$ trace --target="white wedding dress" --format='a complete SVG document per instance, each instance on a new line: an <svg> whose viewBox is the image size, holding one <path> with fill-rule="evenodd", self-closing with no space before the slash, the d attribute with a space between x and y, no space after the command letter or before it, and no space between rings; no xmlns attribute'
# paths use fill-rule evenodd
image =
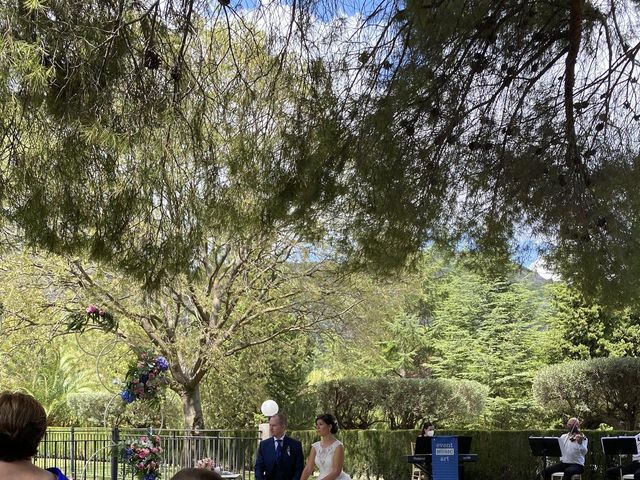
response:
<svg viewBox="0 0 640 480"><path fill-rule="evenodd" d="M321 480L331 472L333 463L333 456L337 447L342 444L338 439L326 448L322 447L320 442L316 442L312 444L312 447L315 451L315 463L319 470L318 480ZM351 477L342 471L336 480L351 480Z"/></svg>

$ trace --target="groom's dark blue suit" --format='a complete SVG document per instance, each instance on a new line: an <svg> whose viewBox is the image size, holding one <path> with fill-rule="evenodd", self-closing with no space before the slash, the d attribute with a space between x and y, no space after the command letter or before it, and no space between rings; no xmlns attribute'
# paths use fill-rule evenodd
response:
<svg viewBox="0 0 640 480"><path fill-rule="evenodd" d="M283 439L282 447L279 459L276 458L276 445L274 436L260 442L255 465L255 480L300 480L301 475L304 468L304 458L301 442L285 435Z"/></svg>

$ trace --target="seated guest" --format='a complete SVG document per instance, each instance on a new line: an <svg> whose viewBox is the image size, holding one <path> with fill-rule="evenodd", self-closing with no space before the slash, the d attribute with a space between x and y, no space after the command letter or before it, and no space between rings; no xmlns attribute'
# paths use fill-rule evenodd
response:
<svg viewBox="0 0 640 480"><path fill-rule="evenodd" d="M632 462L621 466L612 467L607 469L605 473L605 478L608 480L619 480L623 475L634 474L634 480L640 480L640 453L632 456ZM640 452L640 432L636 437L637 452Z"/></svg>
<svg viewBox="0 0 640 480"><path fill-rule="evenodd" d="M46 413L40 403L32 396L17 392L13 393L7 391L0 393L0 479L41 480L68 480L57 468L41 469L33 464L33 458L36 454L39 444L45 433L47 425Z"/></svg>
<svg viewBox="0 0 640 480"><path fill-rule="evenodd" d="M427 479L432 479L432 474L431 469L432 465L431 450L431 442L435 432L434 425L430 422L426 422L422 424L421 430L416 439L413 453L419 455L428 455L424 460L423 469Z"/></svg>
<svg viewBox="0 0 640 480"><path fill-rule="evenodd" d="M435 431L433 424L430 422L424 422L422 426L421 430L416 439L415 443L414 454L431 454L431 439L434 435Z"/></svg>
<svg viewBox="0 0 640 480"><path fill-rule="evenodd" d="M420 434L418 436L420 437L433 436L435 432L435 429L433 423L429 422L425 422L422 426Z"/></svg>
<svg viewBox="0 0 640 480"><path fill-rule="evenodd" d="M588 439L579 431L580 424L577 418L573 417L568 420L566 425L568 432L560 436L559 441L561 453L560 463L555 464L548 467L544 470L544 480L550 480L553 473L564 472L563 480L570 480L574 474L582 474L584 470L585 456L587 452Z"/></svg>
<svg viewBox="0 0 640 480"><path fill-rule="evenodd" d="M201 468L185 468L176 473L170 480L222 480L222 477L218 473L214 471Z"/></svg>

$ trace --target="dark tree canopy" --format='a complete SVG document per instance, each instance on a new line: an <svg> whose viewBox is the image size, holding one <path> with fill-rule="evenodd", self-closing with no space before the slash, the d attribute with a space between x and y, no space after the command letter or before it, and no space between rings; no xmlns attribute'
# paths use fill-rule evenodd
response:
<svg viewBox="0 0 640 480"><path fill-rule="evenodd" d="M637 224L638 138L640 110L637 100L639 10L636 2L408 1L406 5L387 4L390 21L382 43L362 57L361 75L376 87L364 94L352 92L352 152L354 181L363 208L356 210L359 238L379 255L388 247L418 247L425 239L499 250L526 226L541 240L549 243L549 257L565 276L600 294L613 288L637 295L638 262Z"/></svg>
<svg viewBox="0 0 640 480"><path fill-rule="evenodd" d="M13 1L0 6L0 27L6 33L0 46L0 193L4 220L20 225L28 239L55 251L86 251L98 258L109 259L153 284L168 273L188 270L195 253L216 230L295 229L311 240L328 239L355 264L391 268L403 265L425 244L462 245L506 256L525 229L546 245L550 263L588 292L631 300L638 299L638 135L640 119L637 91L640 7L636 1L419 1L262 3L253 10L249 4L195 1Z"/></svg>
<svg viewBox="0 0 640 480"><path fill-rule="evenodd" d="M287 182L292 167L282 161L286 154L282 145L291 114L284 107L303 95L302 69L273 53L271 44L244 18L220 5L210 7L208 2L149 2L93 1L22 2L16 0L0 7L0 28L6 33L0 46L0 198L3 220L19 225L29 242L39 244L55 252L84 252L97 259L110 261L154 287L164 276L191 270L195 258L219 235L232 234L239 241L261 230L268 236L277 228L282 232L292 226L286 215L274 216L269 196Z"/></svg>

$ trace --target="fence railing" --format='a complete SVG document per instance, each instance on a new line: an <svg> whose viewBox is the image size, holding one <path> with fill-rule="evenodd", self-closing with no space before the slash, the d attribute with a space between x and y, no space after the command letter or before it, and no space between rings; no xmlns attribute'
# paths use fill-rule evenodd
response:
<svg viewBox="0 0 640 480"><path fill-rule="evenodd" d="M223 470L241 474L242 480L248 480L252 471L259 438L259 431L206 430L196 435L180 430L172 430L150 431L146 429L118 429L72 428L49 428L41 443L36 461L37 465L44 468L58 467L70 478L77 480L122 480L134 478L132 474L126 471L126 466L120 454L120 446L149 433L160 435L163 452L163 462L161 468L163 479L168 480L174 473L182 468L194 466L196 461L208 457L214 459L217 465Z"/></svg>

